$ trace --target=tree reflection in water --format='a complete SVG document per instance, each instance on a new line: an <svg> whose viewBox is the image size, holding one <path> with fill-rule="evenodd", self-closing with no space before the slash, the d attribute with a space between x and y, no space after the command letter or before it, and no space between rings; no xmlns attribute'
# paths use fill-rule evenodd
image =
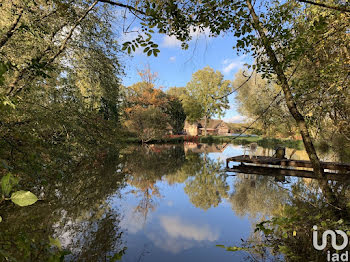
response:
<svg viewBox="0 0 350 262"><path fill-rule="evenodd" d="M80 159L79 164L71 168L75 173L64 174L59 178L52 179L31 190L43 199L32 206L22 208L9 204L1 205L0 209L3 220L0 224L0 256L10 261L59 261L64 256L66 260L79 261L87 261L86 257L93 257L95 261L108 261L123 254L125 247L122 240L122 232L119 226L120 217L118 210L112 209L109 205L108 198L113 195L117 197L120 189L124 187L123 163L119 156L119 152L97 153L93 156Z"/></svg>
<svg viewBox="0 0 350 262"><path fill-rule="evenodd" d="M247 239L243 243L239 250L244 250L250 253L249 259L261 261L304 261L307 256L311 261L323 261L326 257L326 248L323 253L315 250L312 245L312 226L318 224L320 231L330 229L349 230L348 200L350 195L349 183L301 178L289 178L287 184L279 181L286 181L277 176L239 175L232 180L231 188L227 182L227 176L223 169L223 164L208 157L207 153L194 153L190 151L184 156L180 149L181 161L175 163L167 162L143 172L128 180L142 191L146 188L153 189L158 181L164 178L169 184L184 183L184 190L193 205L204 210L217 206L224 200L230 202L235 213L242 217L247 216L251 218L254 233ZM163 151L164 156L159 159L173 159L170 152ZM138 180L148 183L148 187L143 187L134 182ZM149 158L143 163L154 163L154 159ZM157 194L153 194L154 198L159 197L159 190Z"/></svg>
<svg viewBox="0 0 350 262"><path fill-rule="evenodd" d="M350 230L349 209L349 204L350 188L348 183L304 178L299 178L289 187L273 186L269 186L269 192L266 192L266 188L262 184L254 190L249 190L249 182L243 194L242 195L242 182L237 181L235 187L239 189L231 197L235 211L242 215L246 214L255 215L259 213L264 213L267 217L261 217L260 221L253 223L255 230L248 239L243 242L242 247L251 254L255 258L249 257L253 261L307 261L326 261L327 257L327 251L336 252L331 246L331 240L323 251L319 251L314 248L312 242L312 229L314 225L318 225L318 229L321 233L318 235L320 241L322 234L325 230L341 230L346 231ZM237 200L237 194L241 194L238 199L247 198L246 210L242 202ZM350 251L348 247L341 252ZM261 178L257 179L272 179L270 178ZM281 200L278 204L278 196Z"/></svg>
<svg viewBox="0 0 350 262"><path fill-rule="evenodd" d="M149 211L154 211L156 206L157 199L162 198L156 183L161 180L163 176L176 172L178 168L182 166L185 159L183 147L171 145L152 145L150 146L141 146L130 147L127 149L125 169L126 173L128 173L127 179L127 183L137 189L132 192L140 198L139 204L136 206L135 211L141 213L145 223Z"/></svg>
<svg viewBox="0 0 350 262"><path fill-rule="evenodd" d="M34 187L29 180L27 187L43 200L26 208L19 208L10 203L1 204L0 209L3 220L0 224L0 255L11 261L58 261L63 254L66 261L111 261L121 258L126 251L126 245L120 225L123 214L115 207L111 207L109 198L118 199L123 188L128 184L139 201L134 210L142 215L145 222L150 212L154 211L162 197L161 189L157 183L161 181L170 185L183 184L184 190L193 206L205 210L216 207L224 201L230 203L235 214L241 217L250 217L253 233L238 247L234 247L229 250L243 250L249 253L249 259L255 261L306 261L324 261L330 245L323 251L316 251L312 245L312 227L316 224L321 232L328 229L345 231L349 229L349 202L350 196L349 183L333 181L298 178L289 178L288 183L278 182L283 180L274 176L246 175L239 174L229 179L222 162L213 159L207 152L195 153L190 150L185 153L183 146L165 145L157 145L141 146L137 145L119 150L101 151L69 162L60 170L53 170L54 177L50 176Z"/></svg>
<svg viewBox="0 0 350 262"><path fill-rule="evenodd" d="M212 207L217 207L221 202L223 198L227 198L228 194L229 187L226 181L226 174L222 167L222 163L221 162L210 159L205 154L197 158L198 164L197 169L191 169L192 173L187 173L189 176L185 183L184 191L189 197L192 204L196 207L206 210Z"/></svg>

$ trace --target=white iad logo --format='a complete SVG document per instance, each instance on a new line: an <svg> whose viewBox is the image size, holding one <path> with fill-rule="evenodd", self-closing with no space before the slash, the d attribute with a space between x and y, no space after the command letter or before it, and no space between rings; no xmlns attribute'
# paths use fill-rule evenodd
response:
<svg viewBox="0 0 350 262"><path fill-rule="evenodd" d="M327 245L327 238L329 234L329 237L330 235L332 248L338 251L343 250L348 244L349 240L347 235L344 231L340 230L326 230L322 235L322 242L320 246L318 243L318 234L317 229L318 229L316 225L314 225L313 228L313 245L316 250L320 250L320 251L325 249ZM344 253L335 253L331 254L331 252L327 250L327 261L348 261L348 250ZM336 234L340 235L343 239L343 243L341 245L337 245L337 236Z"/></svg>

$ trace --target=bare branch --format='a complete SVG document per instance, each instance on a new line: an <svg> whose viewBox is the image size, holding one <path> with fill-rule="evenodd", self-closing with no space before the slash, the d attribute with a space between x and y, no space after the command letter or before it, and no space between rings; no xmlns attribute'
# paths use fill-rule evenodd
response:
<svg viewBox="0 0 350 262"><path fill-rule="evenodd" d="M350 8L348 8L344 6L333 6L327 5L323 3L320 3L307 0L296 0L299 2L305 3L318 6L325 8L326 8L339 11L342 12L346 12L350 13Z"/></svg>
<svg viewBox="0 0 350 262"><path fill-rule="evenodd" d="M243 134L254 124L261 118L265 115L268 110L273 104L276 100L281 94L281 90L274 98L265 110L251 123L250 123L248 127L247 127L241 132L236 136L235 136L231 139L235 139L239 137Z"/></svg>
<svg viewBox="0 0 350 262"><path fill-rule="evenodd" d="M255 71L254 69L252 72L244 82L239 86L232 91L227 94L224 95L220 97L211 97L214 99L222 99L232 94L237 91L242 87L250 80L253 75L253 74Z"/></svg>
<svg viewBox="0 0 350 262"><path fill-rule="evenodd" d="M136 9L136 8L129 5L124 4L116 2L109 0L97 0L100 2L107 3L112 5L121 7L129 9L131 11L133 11L140 14L145 15L146 15L146 13L140 10Z"/></svg>

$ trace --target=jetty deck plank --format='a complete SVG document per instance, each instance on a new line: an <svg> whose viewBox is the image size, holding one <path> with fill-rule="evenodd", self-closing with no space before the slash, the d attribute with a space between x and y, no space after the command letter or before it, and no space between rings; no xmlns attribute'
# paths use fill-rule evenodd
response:
<svg viewBox="0 0 350 262"><path fill-rule="evenodd" d="M312 171L289 169L276 168L256 166L248 166L244 165L242 166L238 165L240 166L234 166L225 170L228 172L233 172L243 174L251 174L267 176L275 177L282 176L289 176L307 178L317 179ZM325 179L329 180L338 181L349 182L350 180L350 176L338 173L331 173L325 172Z"/></svg>
<svg viewBox="0 0 350 262"><path fill-rule="evenodd" d="M312 168L312 165L310 161L304 160L279 159L278 158L262 156L251 156L253 157L241 155L239 156L231 157L226 160L227 167L229 167L229 162L234 162L249 163L259 165L273 165L285 167L295 167ZM328 162L321 162L321 164L324 169L333 170L346 171L350 171L350 164L346 163Z"/></svg>

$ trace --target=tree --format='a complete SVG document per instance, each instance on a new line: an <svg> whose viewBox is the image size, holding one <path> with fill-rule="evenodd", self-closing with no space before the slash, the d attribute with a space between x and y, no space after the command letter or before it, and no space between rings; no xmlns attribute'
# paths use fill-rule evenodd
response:
<svg viewBox="0 0 350 262"><path fill-rule="evenodd" d="M113 18L108 10L101 8L90 12L79 22L81 27L75 28L80 33L72 35L74 41L68 41L64 44L65 37L70 33L70 29L75 25L77 16L83 16L90 3L80 2L75 5L68 4L64 1L7 1L0 9L2 29L0 35L4 40L0 49L0 67L7 70L1 70L2 84L0 88L0 123L1 143L0 158L9 160L11 165L18 167L29 164L41 169L41 155L45 154L47 158L52 160L61 156L72 157L79 151L82 155L91 153L91 146L97 150L99 145L116 143L117 137L119 96L119 79L122 72L119 62L120 46L112 40L115 36L111 29ZM50 56L58 55L53 61L49 62ZM62 50L58 47L62 44L66 47ZM12 90L11 94L7 94L9 86Z"/></svg>
<svg viewBox="0 0 350 262"><path fill-rule="evenodd" d="M320 161L317 154L306 122L304 116L300 112L297 106L282 63L278 59L275 51L272 46L271 38L266 35L266 30L264 26L261 22L259 17L256 13L254 8L250 0L246 0L247 7L249 11L250 16L252 20L253 27L259 34L260 38L259 38L268 58L268 63L270 67L277 76L278 81L283 91L285 97L286 103L290 112L295 120L299 128L304 144L305 148L308 153L311 162L315 173L317 176L322 177L323 175L323 170L321 166Z"/></svg>
<svg viewBox="0 0 350 262"><path fill-rule="evenodd" d="M186 118L186 115L182 104L180 100L176 97L172 96L168 96L168 104L165 112L168 114L169 118L168 123L172 126L174 134L178 134L182 132L184 127L184 123Z"/></svg>
<svg viewBox="0 0 350 262"><path fill-rule="evenodd" d="M145 142L151 139L164 136L166 134L166 130L169 124L173 129L173 133L180 133L183 129L184 121L186 117L181 102L175 97L167 95L161 90L153 87L153 85L145 82L139 82L126 89L126 104L124 109L126 114L125 118L127 127L134 132L136 132L141 139ZM147 129L142 130L142 127Z"/></svg>
<svg viewBox="0 0 350 262"><path fill-rule="evenodd" d="M167 89L166 93L169 97L169 107L168 111L170 116L171 121L170 125L174 128L175 133L180 133L183 131L184 123L187 117L184 109L183 102L184 95L186 91L186 87L171 87Z"/></svg>
<svg viewBox="0 0 350 262"><path fill-rule="evenodd" d="M295 27L299 35L304 36L303 43L307 48L307 52L298 62L298 67L293 78L293 87L296 99L309 124L313 129L314 136L326 141L330 141L337 137L343 140L345 139L350 140L350 130L348 127L350 123L350 104L348 103L350 95L348 88L345 88L350 85L349 71L350 51L349 53L350 37L346 30L348 27L348 15L340 12L335 12L314 6L309 6L300 17L295 18Z"/></svg>
<svg viewBox="0 0 350 262"><path fill-rule="evenodd" d="M229 108L227 95L231 90L231 83L227 80L223 80L223 75L218 71L215 72L211 67L205 67L205 68L194 73L190 82L186 86L186 93L183 97L183 103L185 112L189 119L190 120L198 120L203 117L205 121L204 131L207 136L207 123L210 118L216 115L220 116L223 114L224 110Z"/></svg>
<svg viewBox="0 0 350 262"><path fill-rule="evenodd" d="M153 73L148 64L145 69L138 72L142 81L136 83L129 87L124 89L124 96L125 103L124 110L126 114L126 122L129 128L130 128L140 136L141 133L149 133L144 137L146 141L158 137L160 137L166 134L166 128L170 125L173 129L173 133L180 133L183 129L184 121L186 117L181 102L176 96L170 95L162 91L162 87L156 88L155 83L157 79L157 73ZM145 128L147 125L147 131L142 132L142 130L136 126L142 122ZM142 116L146 117L143 122Z"/></svg>
<svg viewBox="0 0 350 262"><path fill-rule="evenodd" d="M168 116L164 113L163 113L161 109L153 106L148 108L143 108L140 106L134 106L128 114L128 119L125 124L131 132L133 132L141 139L142 143L148 142L153 139L160 138L166 134L166 129L168 121Z"/></svg>
<svg viewBox="0 0 350 262"><path fill-rule="evenodd" d="M292 136L297 132L294 120L290 114L286 105L283 99L283 97L279 96L281 89L274 81L263 79L260 74L253 72L247 77L241 69L236 75L233 84L235 86L241 86L236 93L235 99L238 104L238 111L243 115L256 122L254 125L257 129L261 130L262 134L269 136L275 135ZM274 101L275 96L279 97Z"/></svg>
<svg viewBox="0 0 350 262"><path fill-rule="evenodd" d="M184 87L169 87L166 92L168 95L173 96L179 99L180 100L182 99L183 95L187 94L186 93L186 88Z"/></svg>
<svg viewBox="0 0 350 262"><path fill-rule="evenodd" d="M0 94L3 99L12 99L20 94L24 89L29 89L30 83L44 79L64 58L69 60L72 45L76 43L84 49L81 36L86 37L86 31L93 29L88 39L98 45L98 38L105 32L103 23L109 23L114 19L112 13L117 8L132 11L138 18L138 14L144 16L150 11L151 6L144 2L136 2L129 5L111 1L98 0L92 1L88 0L73 4L69 1L64 0L54 1L35 1L31 0L21 1L9 1L3 4L0 13L4 19L1 24L2 29L0 33L0 49L1 53L0 62L0 83L4 84ZM156 44L151 41L149 36L147 39L140 34L136 42L155 55L159 52ZM107 50L114 50L113 45L117 46L115 40L107 35L104 43L110 42L105 46ZM124 45L124 49L135 50L135 46ZM146 29L146 34L150 35Z"/></svg>

